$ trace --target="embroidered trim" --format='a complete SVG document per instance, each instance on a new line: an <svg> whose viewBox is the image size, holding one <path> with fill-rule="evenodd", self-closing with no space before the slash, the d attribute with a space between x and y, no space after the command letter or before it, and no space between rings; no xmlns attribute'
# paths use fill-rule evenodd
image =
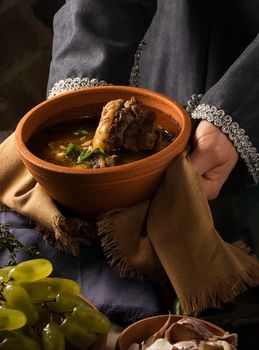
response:
<svg viewBox="0 0 259 350"><path fill-rule="evenodd" d="M73 78L66 78L65 80L61 80L55 83L49 91L48 99L57 95L64 92L69 91L78 90L84 88L92 87L97 86L103 86L112 85L103 80L99 80L95 78L91 79L87 77L82 78L77 77ZM140 84L140 70L139 65L140 59L143 49L146 44L144 40L140 42L134 57L134 63L131 72L129 82L130 86L138 87Z"/></svg>
<svg viewBox="0 0 259 350"><path fill-rule="evenodd" d="M201 100L201 98L204 96L201 94L194 94L190 97L192 98L187 102L187 106L185 107L187 111L191 114L194 110L199 104Z"/></svg>
<svg viewBox="0 0 259 350"><path fill-rule="evenodd" d="M255 183L258 184L259 178L259 155L256 148L252 144L249 137L246 133L244 129L240 127L238 123L233 121L231 116L225 114L223 110L218 109L214 106L210 106L205 104L200 104L192 111L191 116L192 119L197 119L206 120L213 123L216 126L221 129L222 132L227 135L232 142L240 156L246 164L249 172L253 177Z"/></svg>
<svg viewBox="0 0 259 350"><path fill-rule="evenodd" d="M136 52L134 56L134 63L131 72L129 81L129 85L135 87L139 87L140 85L140 61L141 55L146 44L146 43L143 39L139 44L139 45Z"/></svg>
<svg viewBox="0 0 259 350"><path fill-rule="evenodd" d="M72 78L68 78L64 80L57 81L49 91L48 99L55 96L61 93L74 90L79 90L79 89L92 87L99 86L103 86L112 85L103 80L94 79L90 79L86 77L82 78L77 77L73 79Z"/></svg>

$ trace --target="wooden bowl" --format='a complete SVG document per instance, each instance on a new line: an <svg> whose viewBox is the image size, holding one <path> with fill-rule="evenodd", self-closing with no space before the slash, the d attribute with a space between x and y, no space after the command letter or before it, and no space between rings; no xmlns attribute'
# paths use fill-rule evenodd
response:
<svg viewBox="0 0 259 350"><path fill-rule="evenodd" d="M140 343L146 340L161 328L165 324L168 319L168 315L160 315L158 316L150 317L136 322L129 326L121 332L117 339L116 350L126 350L134 343ZM200 321L205 323L216 335L224 335L225 331L221 328L211 323L206 321L200 320ZM171 325L184 317L182 316L171 315Z"/></svg>
<svg viewBox="0 0 259 350"><path fill-rule="evenodd" d="M52 198L72 211L86 218L93 218L105 210L130 206L136 204L149 198L155 189L163 173L167 167L187 146L191 129L191 120L185 109L175 101L168 97L153 91L139 88L124 86L105 86L84 89L61 94L38 105L28 112L17 125L16 132L16 139L18 151L23 162L32 175L36 180ZM43 127L61 121L72 119L81 115L100 115L103 106L109 101L120 98L125 100L130 98L134 96L144 105L155 111L158 124L166 130L173 132L177 135L176 140L164 149L146 158L127 164L107 168L93 169L76 169L52 164L37 157L27 147L28 141L33 134Z"/></svg>

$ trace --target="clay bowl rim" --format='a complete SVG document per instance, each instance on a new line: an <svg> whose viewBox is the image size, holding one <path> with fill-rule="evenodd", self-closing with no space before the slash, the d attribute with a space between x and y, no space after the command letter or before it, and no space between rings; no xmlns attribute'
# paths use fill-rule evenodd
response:
<svg viewBox="0 0 259 350"><path fill-rule="evenodd" d="M183 106L175 100L161 93L151 90L142 88L118 85L119 86L103 86L84 88L77 90L60 93L60 94L44 101L34 107L26 113L18 123L15 132L16 142L18 150L25 159L29 160L30 163L45 170L57 173L64 173L76 175L89 175L94 176L104 174L110 174L122 172L139 168L145 173L151 172L150 171L147 166L149 162L154 162L163 157L169 157L170 152L175 152L181 145L182 141L184 141L187 133L189 138L191 131L191 120L188 116L188 113ZM71 99L78 94L83 94L109 90L119 93L122 89L125 92L153 98L155 97L159 101L172 104L179 112L182 123L180 132L174 141L162 150L155 153L145 158L125 164L106 168L86 169L73 168L54 164L41 159L29 150L22 137L24 125L29 122L29 121L34 112L42 108L46 108L52 104L55 104L57 100L62 100ZM45 125L48 125L48 121Z"/></svg>
<svg viewBox="0 0 259 350"><path fill-rule="evenodd" d="M211 322L191 316L180 315L170 314L172 315L166 314L162 314L164 315L158 315L145 318L135 322L129 325L129 326L122 330L118 336L116 344L116 350L129 350L122 347L121 340L129 332L134 331L134 329L139 327L139 325L143 325L143 324L152 322L153 321L160 320L161 318L161 327L167 320L170 315L175 321L174 323L181 319L186 318L197 319L202 322L209 326L211 328L218 332L218 335L222 335L226 333L226 331L222 328L215 324ZM161 328L158 328L155 332L159 330ZM142 339L142 341L148 340L146 339ZM153 333L148 336L150 336L155 333ZM129 345L129 346L133 344L134 343L130 344Z"/></svg>

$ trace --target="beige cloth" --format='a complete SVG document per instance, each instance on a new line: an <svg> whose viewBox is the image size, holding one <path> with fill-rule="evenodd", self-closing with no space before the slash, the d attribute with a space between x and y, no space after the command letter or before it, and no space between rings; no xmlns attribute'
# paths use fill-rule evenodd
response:
<svg viewBox="0 0 259 350"><path fill-rule="evenodd" d="M62 214L54 201L46 194L42 188L33 178L31 174L27 171L19 157L15 141L15 135L13 132L0 146L0 205L2 209L9 208L18 212L37 224L37 228L41 231L46 239L54 243L60 249L76 255L78 251L78 247L80 243L89 243L89 238L93 235L87 223L79 219L66 217Z"/></svg>
<svg viewBox="0 0 259 350"><path fill-rule="evenodd" d="M99 234L105 254L113 267L121 276L138 277L145 275L152 279L159 281L170 281L177 295L186 314L212 307L217 307L222 303L231 299L251 286L259 285L259 261L253 256L249 255L247 250L240 245L234 245L224 242L213 226L213 222L207 200L201 184L200 177L186 156L182 154L167 170L152 199L129 208L111 211L105 214L97 224ZM19 158L15 144L14 135L12 135L0 145L0 203L24 215L37 223L46 238L55 242L59 248L77 254L78 243L84 243L94 234L89 228L87 223L80 220L66 217L61 213L57 205L42 189L34 180L25 168Z"/></svg>
<svg viewBox="0 0 259 350"><path fill-rule="evenodd" d="M109 213L98 223L104 250L113 266L123 276L137 275L141 272L152 279L161 280L166 276L171 283L179 299L184 312L188 314L211 307L218 307L246 290L250 286L255 286L259 284L259 262L255 257L248 254L250 250L243 242L232 244L224 242L214 227L213 221L207 199L202 187L200 176L185 155L181 155L167 170L152 200L126 210L120 210Z"/></svg>

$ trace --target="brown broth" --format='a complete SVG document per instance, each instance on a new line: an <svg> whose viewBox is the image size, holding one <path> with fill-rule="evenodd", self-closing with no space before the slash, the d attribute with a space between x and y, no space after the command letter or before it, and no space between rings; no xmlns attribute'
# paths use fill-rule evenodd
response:
<svg viewBox="0 0 259 350"><path fill-rule="evenodd" d="M87 168L91 167L86 161L80 164L76 164L76 161L64 155L64 153L69 143L71 143L82 148L82 143L92 140L99 121L98 117L81 117L79 118L55 124L39 130L32 136L28 142L28 147L30 151L38 157L48 162L58 165L76 168ZM142 159L154 153L149 151L136 152L124 151L115 152L118 157L118 164L124 164ZM88 135L75 135L74 132L80 129L88 130ZM170 138L171 143L175 137L171 134L164 130L163 131L164 136Z"/></svg>

